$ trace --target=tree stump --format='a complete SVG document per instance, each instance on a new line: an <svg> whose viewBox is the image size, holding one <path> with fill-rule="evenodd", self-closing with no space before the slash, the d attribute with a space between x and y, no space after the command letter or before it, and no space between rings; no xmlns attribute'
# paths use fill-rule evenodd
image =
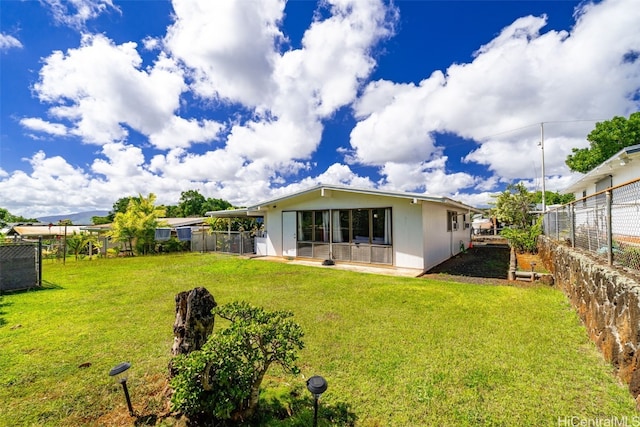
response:
<svg viewBox="0 0 640 427"><path fill-rule="evenodd" d="M176 317L173 329L174 331L174 342L172 348L172 355L186 354L199 349L204 345L213 330L214 324L214 316L212 311L217 305L213 297L205 287L198 287L190 291L185 291L177 294L175 298L176 304Z"/></svg>

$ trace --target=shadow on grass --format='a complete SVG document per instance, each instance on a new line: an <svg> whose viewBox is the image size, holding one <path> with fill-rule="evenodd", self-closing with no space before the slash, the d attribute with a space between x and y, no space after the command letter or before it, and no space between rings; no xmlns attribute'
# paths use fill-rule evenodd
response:
<svg viewBox="0 0 640 427"><path fill-rule="evenodd" d="M13 295L26 293L37 292L52 290L56 290L65 289L61 285L51 282L47 281L43 281L41 286L37 286L29 288L12 290L7 290L0 292L0 297L3 295Z"/></svg>
<svg viewBox="0 0 640 427"><path fill-rule="evenodd" d="M254 427L265 426L308 427L313 425L314 413L313 402L310 397L297 396L286 401L278 400L267 402L261 402L258 412L253 419L242 422L234 422L214 419L205 415L188 418L178 415L178 418L185 418L180 424L189 427ZM322 427L336 426L341 427L354 427L358 417L351 409L350 405L344 402L340 402L333 404L328 404L320 402L318 410L317 426ZM164 421L171 417L148 414L146 415L137 415L134 425L141 426L165 425ZM172 422L176 421L175 417Z"/></svg>
<svg viewBox="0 0 640 427"><path fill-rule="evenodd" d="M4 318L3 315L6 314L6 313L3 308L11 304L9 303L4 301L3 297L0 294L0 327L1 327L7 324L7 322Z"/></svg>

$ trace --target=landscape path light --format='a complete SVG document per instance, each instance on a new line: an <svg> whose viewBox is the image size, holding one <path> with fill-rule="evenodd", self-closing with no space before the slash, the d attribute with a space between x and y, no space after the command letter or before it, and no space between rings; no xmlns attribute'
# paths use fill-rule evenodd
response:
<svg viewBox="0 0 640 427"><path fill-rule="evenodd" d="M127 371L132 365L128 362L124 362L112 368L109 373L109 376L114 377L115 380L122 385L130 415L134 417L134 411L131 402L130 397L127 386Z"/></svg>
<svg viewBox="0 0 640 427"><path fill-rule="evenodd" d="M312 394L314 398L314 417L313 426L317 427L318 401L321 395L326 391L328 386L327 381L323 377L319 376L313 376L307 380L307 388Z"/></svg>

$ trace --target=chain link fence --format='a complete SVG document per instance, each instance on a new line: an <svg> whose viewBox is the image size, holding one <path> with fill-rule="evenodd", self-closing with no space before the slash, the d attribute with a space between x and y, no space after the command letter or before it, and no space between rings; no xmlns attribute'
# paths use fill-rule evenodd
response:
<svg viewBox="0 0 640 427"><path fill-rule="evenodd" d="M255 254L255 238L251 232L225 231L215 231L211 232L206 228L194 228L192 232L191 245L191 251L196 252L219 252L244 255L245 254Z"/></svg>
<svg viewBox="0 0 640 427"><path fill-rule="evenodd" d="M640 178L561 206L556 208L552 208L544 214L544 234L548 237L586 251L601 258L610 265L617 265L640 271Z"/></svg>

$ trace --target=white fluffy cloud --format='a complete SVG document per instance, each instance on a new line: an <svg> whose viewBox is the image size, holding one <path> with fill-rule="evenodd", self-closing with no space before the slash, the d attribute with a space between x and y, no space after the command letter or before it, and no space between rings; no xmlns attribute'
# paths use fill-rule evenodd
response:
<svg viewBox="0 0 640 427"><path fill-rule="evenodd" d="M55 21L59 24L66 25L76 29L80 29L84 27L87 21L97 18L101 14L111 9L118 12L120 10L114 5L112 0L41 0L51 11Z"/></svg>
<svg viewBox="0 0 640 427"><path fill-rule="evenodd" d="M534 187L541 177L540 123L545 122L545 153L548 189L561 189L572 178L563 162L572 147L586 146L584 138L595 123L586 119L607 120L613 111L625 116L639 107L633 96L640 87L640 68L636 59L640 48L640 11L631 0L606 0L596 4L584 4L576 13L576 25L569 31L545 31L546 16L525 16L507 24L493 39L478 47L472 61L433 71L420 82L368 81L376 66L375 47L394 33L399 11L379 0L324 0L297 48L293 48L282 28L286 12L284 0L173 0L173 21L163 37L150 36L138 41L116 42L107 34L90 34L84 24L104 12L121 12L110 0L46 0L58 22L82 30L80 45L45 56L32 92L47 109L45 118L30 113L18 121L30 135L49 135L96 146L96 158L86 166L41 151L26 159L30 172L0 170L0 190L12 212L31 215L109 206L124 195L155 192L161 203L176 203L182 190L195 189L241 206L322 182L448 195L474 205L485 205L498 184L519 179ZM350 107L357 122L350 135L350 148L340 150L343 160L310 177L325 125L343 108ZM494 175L487 178L464 172L451 173L438 134L451 133L478 143L462 160L470 164L483 165ZM353 171L360 165L376 167L382 179L376 182ZM233 112L215 120L192 113L205 110ZM21 47L16 38L1 35L0 48Z"/></svg>
<svg viewBox="0 0 640 427"><path fill-rule="evenodd" d="M193 188L210 191L237 204L243 204L267 197L274 191L273 186L310 168L309 160L321 141L324 120L355 100L362 85L376 66L371 50L380 39L391 36L398 11L377 0L356 1L332 0L322 4L328 13L317 15L305 33L300 48L291 49L281 29L285 4L283 0L210 2L173 0L174 20L161 43L156 39L143 39L144 48L158 50L158 56L152 65L144 67L137 42L116 43L103 34L84 34L80 46L63 51L56 51L44 59L39 80L32 88L41 102L49 106L47 118L28 117L20 123L32 132L79 137L83 142L103 146L90 168L81 174L86 180L75 189L79 194L95 191L118 197L135 192L147 193L155 188L168 197L177 195L173 190ZM108 0L65 3L50 0L49 4L61 23L85 22L113 5ZM182 115L181 103L187 95L204 106L240 106L250 114L222 123ZM370 185L370 180L353 175L347 166L336 167L315 178ZM129 142L134 133L141 134L158 153L149 158L145 158L145 147ZM30 161L34 171L25 178L34 180L36 162ZM191 150L196 143L203 143L203 149Z"/></svg>
<svg viewBox="0 0 640 427"><path fill-rule="evenodd" d="M637 61L624 61L629 54L640 51L640 10L633 1L613 0L594 5L586 4L576 13L577 23L570 33L551 31L541 34L548 18L529 16L520 18L506 27L493 39L478 49L472 62L452 65L444 73L435 72L417 85L398 83L382 80L369 83L360 99L354 106L354 113L360 120L351 133L352 156L360 162L378 166L387 174L389 159L405 165L411 172L393 179L394 186L401 188L412 182L427 182L435 180L435 188L451 191L452 185L440 186L438 177L415 166L416 159L428 160L438 155L443 148L433 139L437 132L448 132L480 142L480 146L465 157L465 161L485 165L503 180L540 178L541 153L538 143L541 139L539 123L546 122L545 155L547 174L558 177L549 182L561 185L570 174L564 162L572 147L586 146L585 136L595 123L584 119L604 120L610 118L612 110L624 116L636 110L638 106L631 96L640 86L640 68ZM469 177L463 177L455 185L466 186L475 181ZM445 181L456 181L456 177L450 176ZM392 153L385 147L393 147Z"/></svg>
<svg viewBox="0 0 640 427"><path fill-rule="evenodd" d="M4 34L5 33L0 33L0 52L6 51L12 48L22 48L23 46L21 42L16 38L10 35Z"/></svg>
<svg viewBox="0 0 640 427"><path fill-rule="evenodd" d="M173 0L173 6L176 18L175 22L168 30L165 43L172 55L182 61L192 70L193 90L197 95L208 98L218 98L251 106L257 105L270 96L274 89L272 81L270 77L277 57L277 46L282 36L278 24L282 18L285 4L283 0L256 0L207 1Z"/></svg>
<svg viewBox="0 0 640 427"><path fill-rule="evenodd" d="M40 118L25 118L20 120L20 124L26 128L33 131L46 133L51 135L60 136L66 136L68 132L67 128L63 125L59 123L52 123L44 120Z"/></svg>

